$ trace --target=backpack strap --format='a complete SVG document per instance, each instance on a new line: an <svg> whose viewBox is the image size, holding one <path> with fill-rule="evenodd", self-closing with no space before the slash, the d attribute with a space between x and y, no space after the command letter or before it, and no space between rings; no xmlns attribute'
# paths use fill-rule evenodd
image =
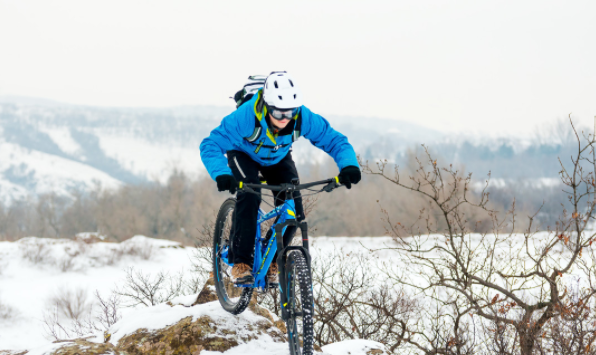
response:
<svg viewBox="0 0 596 355"><path fill-rule="evenodd" d="M262 131L262 127L259 120L256 115L255 118L255 127L253 132L249 137L245 138L247 141L252 143L256 141L260 135Z"/></svg>
<svg viewBox="0 0 596 355"><path fill-rule="evenodd" d="M245 138L247 141L252 143L257 140L260 135L262 131L262 127L260 123L263 116L263 109L262 90L256 92L258 96L254 106L255 120L255 127L252 134L249 137Z"/></svg>

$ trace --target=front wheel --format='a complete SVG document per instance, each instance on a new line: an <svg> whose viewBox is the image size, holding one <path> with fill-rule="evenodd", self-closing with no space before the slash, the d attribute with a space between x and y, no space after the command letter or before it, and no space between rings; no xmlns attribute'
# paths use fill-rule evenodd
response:
<svg viewBox="0 0 596 355"><path fill-rule="evenodd" d="M288 257L285 266L288 300L287 309L289 314L289 318L286 322L289 346L291 355L309 355L313 354L313 337L314 333L313 326L314 307L313 303L312 282L311 273L305 258L301 252L291 252Z"/></svg>
<svg viewBox="0 0 596 355"><path fill-rule="evenodd" d="M241 313L245 310L249 303L253 292L253 288L235 286L232 280L231 271L232 267L224 260L226 251L230 248L232 238L234 210L236 203L236 199L230 198L223 202L218 213L215 226L213 246L212 254L214 282L218 299L223 308L230 313L236 315Z"/></svg>

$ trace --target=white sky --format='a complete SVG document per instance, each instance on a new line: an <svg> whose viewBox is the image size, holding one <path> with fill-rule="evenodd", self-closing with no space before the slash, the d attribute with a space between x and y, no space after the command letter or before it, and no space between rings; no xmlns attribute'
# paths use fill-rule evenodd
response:
<svg viewBox="0 0 596 355"><path fill-rule="evenodd" d="M286 70L294 76L304 92L306 106L321 114L360 115L401 119L442 130L514 135L528 133L539 125L573 114L576 119L588 124L596 114L596 1L371 1L226 1L0 0L0 95L18 95L48 98L70 103L115 106L233 105L229 98L249 74L267 74L273 70Z"/></svg>

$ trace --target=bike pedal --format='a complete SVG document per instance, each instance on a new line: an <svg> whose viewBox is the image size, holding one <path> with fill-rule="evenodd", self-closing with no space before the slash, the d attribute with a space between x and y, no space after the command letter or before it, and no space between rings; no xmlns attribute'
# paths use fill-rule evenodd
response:
<svg viewBox="0 0 596 355"><path fill-rule="evenodd" d="M235 287L242 287L240 288L250 287L250 288L254 287L254 284L234 284Z"/></svg>
<svg viewBox="0 0 596 355"><path fill-rule="evenodd" d="M254 282L254 277L252 276L244 276L246 277L239 278L236 280L234 282L235 285L241 287L249 287L253 286Z"/></svg>

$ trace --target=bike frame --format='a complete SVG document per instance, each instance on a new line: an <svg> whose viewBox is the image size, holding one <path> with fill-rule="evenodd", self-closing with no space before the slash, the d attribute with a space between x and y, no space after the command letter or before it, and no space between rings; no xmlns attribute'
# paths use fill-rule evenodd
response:
<svg viewBox="0 0 596 355"><path fill-rule="evenodd" d="M287 295L287 291L289 287L287 274L285 268L286 255L293 250L300 251L304 256L310 269L311 261L311 257L309 253L308 236L308 228L306 222L298 222L296 219L295 204L293 199L286 199L284 204L276 207L272 211L265 213L260 207L258 213L257 226L257 230L255 238L255 247L253 267L254 284L236 285L239 287L247 287L267 289L266 276L268 269L278 249L282 251L278 253L277 262L279 273L279 280L280 298L282 309L282 319L286 320L290 317L286 307L288 302ZM283 235L288 226L296 226L301 231L303 244L302 246L283 246ZM271 226L272 234L268 241L261 234L261 224L266 221L279 216L278 221ZM228 259L229 246L226 246L222 252L222 259L227 265L234 266Z"/></svg>
<svg viewBox="0 0 596 355"><path fill-rule="evenodd" d="M239 287L261 288L265 290L270 287L266 282L266 274L277 251L277 263L279 271L279 282L281 313L281 317L284 321L288 321L292 315L287 307L289 302L288 291L290 287L291 275L286 271L285 266L288 253L292 251L300 252L305 259L308 269L311 270L311 257L309 253L308 228L307 222L297 222L294 201L292 197L285 199L283 204L266 213L260 208L258 212L253 269L254 284L235 285ZM325 185L319 192L330 192L334 189L342 186L337 176L330 179L303 184L299 184L298 179L293 180L290 184L286 183L272 186L239 182L239 189L259 194L256 190L265 189L278 192L277 197L281 193L285 193L285 197L292 196L294 192L320 185ZM302 246L283 246L283 234L288 226L294 226L301 231L302 239ZM272 235L268 242L261 234L261 223L276 217L280 217L271 227ZM228 259L229 245L222 248L220 258L228 265L233 266Z"/></svg>

